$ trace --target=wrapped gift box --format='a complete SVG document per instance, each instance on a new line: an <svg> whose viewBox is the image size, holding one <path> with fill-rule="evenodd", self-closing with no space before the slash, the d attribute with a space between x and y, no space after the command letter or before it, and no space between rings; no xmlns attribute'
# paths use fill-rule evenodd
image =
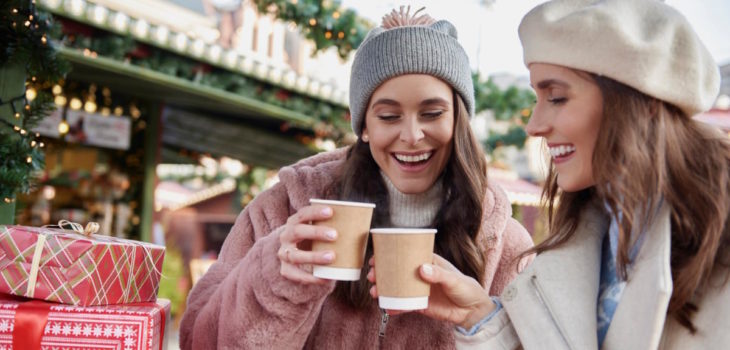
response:
<svg viewBox="0 0 730 350"><path fill-rule="evenodd" d="M154 302L89 307L65 305L36 300L31 300L8 295L0 294L0 349L29 349L107 349L130 350L136 349L159 350L166 349L166 327L169 322L170 302L164 299L158 299Z"/></svg>
<svg viewBox="0 0 730 350"><path fill-rule="evenodd" d="M36 299L40 299L67 304L89 306L151 301L156 299L164 254L164 246L100 235L84 235L68 230L19 226L0 226L0 292Z"/></svg>

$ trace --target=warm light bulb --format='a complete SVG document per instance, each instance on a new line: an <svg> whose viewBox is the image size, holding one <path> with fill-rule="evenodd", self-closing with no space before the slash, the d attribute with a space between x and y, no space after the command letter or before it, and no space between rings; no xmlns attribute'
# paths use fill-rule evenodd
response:
<svg viewBox="0 0 730 350"><path fill-rule="evenodd" d="M58 95L62 93L63 89L60 85L56 84L57 85L54 85L52 89L52 93L55 95Z"/></svg>
<svg viewBox="0 0 730 350"><path fill-rule="evenodd" d="M60 135L64 135L68 133L69 131L69 125L66 120L62 120L59 124L58 126L58 130Z"/></svg>
<svg viewBox="0 0 730 350"><path fill-rule="evenodd" d="M33 100L37 97L37 93L35 89L31 88L30 88L26 90L26 98L28 101L32 101Z"/></svg>
<svg viewBox="0 0 730 350"><path fill-rule="evenodd" d="M61 95L57 95L54 100L55 103L60 106L65 106L67 102L67 98L65 96Z"/></svg>
<svg viewBox="0 0 730 350"><path fill-rule="evenodd" d="M83 105L80 99L79 99L75 97L73 98L72 98L69 105L72 109L77 110L79 110L82 106Z"/></svg>
<svg viewBox="0 0 730 350"><path fill-rule="evenodd" d="M26 161L28 164L32 163L32 158L31 156L27 156Z"/></svg>
<svg viewBox="0 0 730 350"><path fill-rule="evenodd" d="M84 110L89 113L93 113L96 111L97 107L96 103L92 101L86 101L86 102L84 105Z"/></svg>

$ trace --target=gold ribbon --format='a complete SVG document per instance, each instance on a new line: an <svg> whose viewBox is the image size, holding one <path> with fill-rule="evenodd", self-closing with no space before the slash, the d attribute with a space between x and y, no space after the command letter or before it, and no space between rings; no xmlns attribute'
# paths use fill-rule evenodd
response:
<svg viewBox="0 0 730 350"><path fill-rule="evenodd" d="M47 238L48 233L41 233L38 236L33 257L31 264L31 269L29 274L28 285L25 297L33 298L34 296L43 248ZM85 227L78 223L69 221L64 219L59 221L57 225L45 225L41 228L50 227L58 227L62 229L67 225L71 230L88 238L93 239L92 235L98 232L100 225L95 222L89 222ZM157 269L151 254L149 248L137 242L133 242L136 250L137 245L142 248L145 254L145 260L149 262L154 272L160 275L161 278L166 278L161 271ZM135 271L133 262L130 271L130 275L128 278L128 288L131 283L132 277ZM128 293L130 288L126 289L125 293ZM133 250L132 257L135 255Z"/></svg>

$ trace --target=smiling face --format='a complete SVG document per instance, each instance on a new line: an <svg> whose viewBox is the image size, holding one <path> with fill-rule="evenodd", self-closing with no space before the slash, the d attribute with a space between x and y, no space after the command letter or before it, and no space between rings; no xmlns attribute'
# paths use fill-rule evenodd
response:
<svg viewBox="0 0 730 350"><path fill-rule="evenodd" d="M362 134L363 140L367 140L374 160L399 191L408 194L424 193L433 185L444 169L452 152L452 143L454 132L454 105L452 88L444 82L430 75L411 74L396 77L388 80L376 89L372 95L367 109Z"/></svg>
<svg viewBox="0 0 730 350"><path fill-rule="evenodd" d="M528 134L535 137L543 137L547 143L554 167L558 175L557 182L562 191L570 192L579 191L595 185L593 174L592 160L603 112L603 99L599 87L587 73L552 64L534 63L529 66L531 84L537 93L537 101L531 118L526 128Z"/></svg>

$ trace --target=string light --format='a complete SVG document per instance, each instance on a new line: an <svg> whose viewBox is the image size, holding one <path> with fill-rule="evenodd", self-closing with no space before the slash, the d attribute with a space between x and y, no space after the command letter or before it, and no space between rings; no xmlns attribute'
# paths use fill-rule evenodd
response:
<svg viewBox="0 0 730 350"><path fill-rule="evenodd" d="M328 31L325 34L325 38L328 39L330 39L332 36L332 32Z"/></svg>
<svg viewBox="0 0 730 350"><path fill-rule="evenodd" d="M92 101L87 101L84 105L84 110L87 112L92 113L96 111L97 107L96 103Z"/></svg>
<svg viewBox="0 0 730 350"><path fill-rule="evenodd" d="M15 118L18 119L20 118L20 113L16 112L14 115Z"/></svg>
<svg viewBox="0 0 730 350"><path fill-rule="evenodd" d="M35 140L32 140L30 143L31 147L36 147L37 143Z"/></svg>
<svg viewBox="0 0 730 350"><path fill-rule="evenodd" d="M334 19L338 19L340 17L340 13L338 11L334 11L332 15L332 16Z"/></svg>
<svg viewBox="0 0 730 350"><path fill-rule="evenodd" d="M69 125L67 121L66 120L62 120L59 124L58 126L58 130L60 135L64 135L68 133L69 131ZM43 147L43 143L41 143L41 147Z"/></svg>
<svg viewBox="0 0 730 350"><path fill-rule="evenodd" d="M57 105L61 106L65 106L67 102L67 98L65 96L61 95L57 95L54 99L54 101Z"/></svg>
<svg viewBox="0 0 730 350"><path fill-rule="evenodd" d="M32 163L32 158L31 156L27 156L26 161L28 164Z"/></svg>
<svg viewBox="0 0 730 350"><path fill-rule="evenodd" d="M311 26L315 26L317 24L317 20L315 18L311 18L309 21L309 23Z"/></svg>
<svg viewBox="0 0 730 350"><path fill-rule="evenodd" d="M58 95L62 93L63 92L63 88L59 85L58 84L54 85L52 89L52 93L55 95Z"/></svg>
<svg viewBox="0 0 730 350"><path fill-rule="evenodd" d="M75 97L73 98L72 98L69 105L72 109L77 110L79 110L82 106L83 105L80 99L79 99Z"/></svg>
<svg viewBox="0 0 730 350"><path fill-rule="evenodd" d="M37 93L35 89L31 88L30 88L26 90L26 98L28 101L32 101L37 97Z"/></svg>
<svg viewBox="0 0 730 350"><path fill-rule="evenodd" d="M341 39L343 39L345 35L345 33L341 31L338 34L338 38Z"/></svg>

